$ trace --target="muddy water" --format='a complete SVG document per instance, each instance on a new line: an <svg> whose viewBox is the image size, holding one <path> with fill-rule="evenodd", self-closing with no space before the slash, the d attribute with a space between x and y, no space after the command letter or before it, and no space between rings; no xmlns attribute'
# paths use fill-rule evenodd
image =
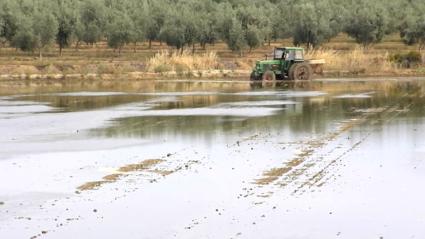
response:
<svg viewBox="0 0 425 239"><path fill-rule="evenodd" d="M245 81L142 81L0 82L0 238L73 238L77 235L82 238L397 238L425 238L425 191L423 184L425 177L425 79L357 79L353 80L324 80L307 83L269 83L251 84Z"/></svg>

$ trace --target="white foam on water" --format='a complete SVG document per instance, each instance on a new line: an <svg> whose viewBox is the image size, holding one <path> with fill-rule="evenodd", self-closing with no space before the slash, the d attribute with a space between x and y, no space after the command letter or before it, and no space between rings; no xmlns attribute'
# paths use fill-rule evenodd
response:
<svg viewBox="0 0 425 239"><path fill-rule="evenodd" d="M5 114L24 113L33 113L48 112L54 110L54 108L49 106L43 105L18 105L6 106L0 105L0 114Z"/></svg>
<svg viewBox="0 0 425 239"><path fill-rule="evenodd" d="M226 107L258 107L263 106L265 107L270 106L293 105L298 103L294 101L281 101L277 100L275 101L243 101L239 102L223 103L222 103L217 106Z"/></svg>
<svg viewBox="0 0 425 239"><path fill-rule="evenodd" d="M250 96L274 96L293 97L313 97L327 95L327 93L318 91L246 91L248 92L229 93L233 95Z"/></svg>
<svg viewBox="0 0 425 239"><path fill-rule="evenodd" d="M60 96L90 96L94 97L99 96L116 96L123 95L127 95L130 93L120 92L89 92L83 91L81 92L73 92L61 93L45 94L43 95Z"/></svg>
<svg viewBox="0 0 425 239"><path fill-rule="evenodd" d="M141 93L137 93L137 95L157 96L199 96L212 95L216 95L221 93L212 91L211 92L207 91L194 91L192 92L155 92Z"/></svg>
<svg viewBox="0 0 425 239"><path fill-rule="evenodd" d="M364 99L373 97L371 95L375 93L376 92L366 92L368 93L352 94L345 94L333 97L333 98L340 99Z"/></svg>
<svg viewBox="0 0 425 239"><path fill-rule="evenodd" d="M31 101L22 101L6 100L0 99L0 107L18 106L23 106L40 105L48 105L47 103Z"/></svg>
<svg viewBox="0 0 425 239"><path fill-rule="evenodd" d="M209 107L203 108L194 108L180 109L158 110L144 110L146 111L133 112L132 116L146 117L157 116L165 116L163 117L172 116L224 116L247 117L263 117L272 115L281 109L261 107L251 107L231 108Z"/></svg>
<svg viewBox="0 0 425 239"><path fill-rule="evenodd" d="M180 99L176 96L163 96L165 97L160 97L152 99L145 101L147 103L160 103L177 102L182 100Z"/></svg>

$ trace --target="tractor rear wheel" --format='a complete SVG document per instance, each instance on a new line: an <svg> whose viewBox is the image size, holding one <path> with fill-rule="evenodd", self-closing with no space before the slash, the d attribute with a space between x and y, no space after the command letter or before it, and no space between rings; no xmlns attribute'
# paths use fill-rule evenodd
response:
<svg viewBox="0 0 425 239"><path fill-rule="evenodd" d="M307 81L312 79L313 71L310 65L306 63L294 63L290 68L288 76L290 80L302 80Z"/></svg>
<svg viewBox="0 0 425 239"><path fill-rule="evenodd" d="M276 76L274 72L272 71L266 71L263 76L263 81L274 81L276 80Z"/></svg>

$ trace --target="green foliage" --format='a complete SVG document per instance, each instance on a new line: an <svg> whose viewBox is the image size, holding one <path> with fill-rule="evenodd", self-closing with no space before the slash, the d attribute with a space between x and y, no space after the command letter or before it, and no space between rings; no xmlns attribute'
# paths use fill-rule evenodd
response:
<svg viewBox="0 0 425 239"><path fill-rule="evenodd" d="M57 21L55 17L52 13L46 12L37 12L32 20L34 34L36 35L39 42L39 47L42 48L49 45L53 43L56 37L58 28L59 26Z"/></svg>
<svg viewBox="0 0 425 239"><path fill-rule="evenodd" d="M163 65L159 65L154 68L154 72L157 73L161 73L168 72L172 70L172 67L170 65L166 65L162 64Z"/></svg>
<svg viewBox="0 0 425 239"><path fill-rule="evenodd" d="M350 36L355 39L357 43L361 44L365 47L371 44L381 42L388 30L388 17L382 7L375 4L368 3L354 10L349 18L349 23L345 28L345 32Z"/></svg>
<svg viewBox="0 0 425 239"><path fill-rule="evenodd" d="M410 51L410 52L403 54L404 53L399 53L391 55L389 59L390 61L395 63L403 67L408 68L414 67L420 65L422 62L422 55L418 52L414 51Z"/></svg>
<svg viewBox="0 0 425 239"><path fill-rule="evenodd" d="M125 15L118 12L114 14L115 19L108 25L106 32L108 46L112 48L117 49L121 52L121 50L124 45L129 43L132 39L133 35L132 36L133 25L131 20Z"/></svg>
<svg viewBox="0 0 425 239"><path fill-rule="evenodd" d="M80 7L80 16L77 22L78 26L77 27L77 36L79 40L84 42L88 44L93 44L97 42L102 38L103 34L104 27L106 22L105 10L105 6L101 2L100 0L86 0Z"/></svg>
<svg viewBox="0 0 425 239"><path fill-rule="evenodd" d="M62 53L62 49L70 46L72 37L75 32L75 29L77 21L76 13L74 9L69 4L70 1L62 1L64 2L59 1L58 7L58 11L55 12L56 17L58 22L58 27L56 37L56 42L58 45L60 54Z"/></svg>
<svg viewBox="0 0 425 239"><path fill-rule="evenodd" d="M233 24L232 24L229 32L228 39L226 39L226 42L229 48L233 51L240 52L241 55L243 50L247 45L247 43L245 38L245 34L243 29L239 22L235 20L233 20Z"/></svg>
<svg viewBox="0 0 425 239"><path fill-rule="evenodd" d="M74 44L77 49L80 43L92 44L107 40L109 47L119 50L131 43L135 45L146 40L151 45L152 41L160 41L178 49L200 46L204 48L208 45L220 41L226 42L231 50L242 53L246 49L253 49L280 38L292 38L295 45L303 45L309 48L315 48L328 41L343 31L364 46L380 42L385 35L398 31L406 44L418 44L420 48L425 48L425 4L423 0L373 0L239 0L70 0L1 0L0 5L0 46L7 44L28 51L41 50L53 43L52 38L59 47L59 51Z"/></svg>
<svg viewBox="0 0 425 239"><path fill-rule="evenodd" d="M1 11L0 12L0 37L10 42L12 42L13 38L17 32L18 30L18 12L13 10L8 7L8 4L4 3L6 4L2 6L0 6Z"/></svg>
<svg viewBox="0 0 425 239"><path fill-rule="evenodd" d="M38 40L36 36L34 35L32 31L29 31L24 29L20 29L16 34L13 39L13 45L23 51L27 52L31 52L38 48Z"/></svg>
<svg viewBox="0 0 425 239"><path fill-rule="evenodd" d="M184 46L186 42L185 35L185 30L184 26L181 22L177 21L172 23L171 22L165 26L162 30L160 34L160 39L164 41L170 46L176 47L178 49L182 49Z"/></svg>
<svg viewBox="0 0 425 239"><path fill-rule="evenodd" d="M250 28L252 29L248 29L246 33L246 41L251 51L254 47L255 48L259 47L262 42L260 41L262 41L259 30L255 28Z"/></svg>
<svg viewBox="0 0 425 239"><path fill-rule="evenodd" d="M306 44L307 48L316 47L333 37L338 33L338 30L333 28L331 23L336 20L332 20L332 14L329 10L328 6L322 1L313 2L301 3L294 6L294 15L293 24L294 28L293 31L294 43L295 45Z"/></svg>
<svg viewBox="0 0 425 239"><path fill-rule="evenodd" d="M400 30L400 35L406 44L411 45L418 44L420 50L425 47L425 17L423 14L425 7L424 6L423 10L419 8L411 8L407 10L401 25L399 26Z"/></svg>

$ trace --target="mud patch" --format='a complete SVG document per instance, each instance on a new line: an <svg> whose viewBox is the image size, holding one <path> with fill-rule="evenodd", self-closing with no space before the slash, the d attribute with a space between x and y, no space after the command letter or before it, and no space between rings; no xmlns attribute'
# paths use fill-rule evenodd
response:
<svg viewBox="0 0 425 239"><path fill-rule="evenodd" d="M88 182L76 188L81 191L93 190L98 188L104 184L107 183L111 182L109 181L95 181L91 182Z"/></svg>
<svg viewBox="0 0 425 239"><path fill-rule="evenodd" d="M108 183L112 183L117 181L133 172L142 171L146 171L152 167L164 161L165 160L157 159L148 159L150 160L145 160L139 163L126 165L119 168L116 173L104 176L101 181L98 181L88 182L76 188L80 191L84 191L93 190L100 188L103 185ZM153 172L155 171L151 171L149 172Z"/></svg>
<svg viewBox="0 0 425 239"><path fill-rule="evenodd" d="M267 185L271 183L272 183L286 174L304 162L306 158L313 154L314 150L310 149L305 149L307 150L304 150L300 153L294 159L287 163L282 167L276 168L271 169L263 173L262 177L258 179L256 179L254 183L258 185Z"/></svg>
<svg viewBox="0 0 425 239"><path fill-rule="evenodd" d="M165 170L156 169L152 170L149 170L149 172L157 174L163 176L167 176L172 174L176 171L169 170Z"/></svg>
<svg viewBox="0 0 425 239"><path fill-rule="evenodd" d="M139 171L145 170L159 163L163 162L163 160L159 159L153 159L149 160L146 160L142 162L135 164L130 164L122 167L117 171L121 172L126 173L130 172Z"/></svg>

